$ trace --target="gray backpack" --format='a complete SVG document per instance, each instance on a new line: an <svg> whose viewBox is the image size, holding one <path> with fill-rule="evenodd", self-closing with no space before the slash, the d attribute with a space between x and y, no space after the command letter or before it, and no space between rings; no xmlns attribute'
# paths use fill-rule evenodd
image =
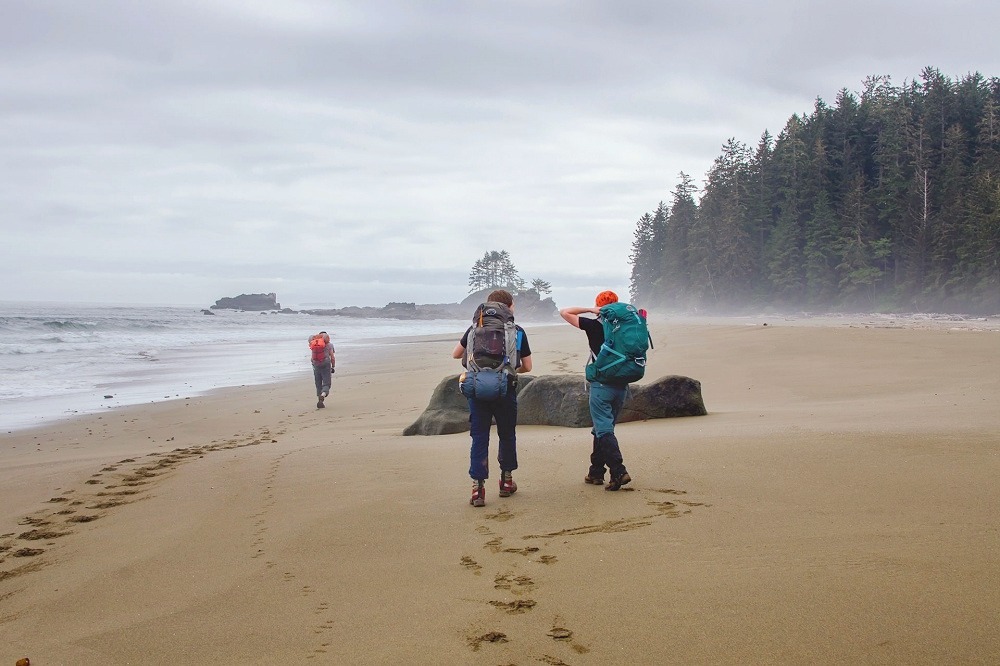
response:
<svg viewBox="0 0 1000 666"><path fill-rule="evenodd" d="M478 307L473 317L473 325L468 335L466 351L463 361L466 370L461 380L461 391L467 397L483 400L494 400L506 396L509 376L515 375L518 363L517 334L513 313L507 305L496 302L485 302Z"/></svg>

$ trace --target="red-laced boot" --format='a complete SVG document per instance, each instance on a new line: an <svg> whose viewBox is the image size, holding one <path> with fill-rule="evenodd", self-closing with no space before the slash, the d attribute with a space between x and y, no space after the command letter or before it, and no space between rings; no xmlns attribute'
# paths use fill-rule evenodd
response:
<svg viewBox="0 0 1000 666"><path fill-rule="evenodd" d="M505 471L501 473L501 478L499 482L499 497L508 497L517 491L517 486L512 477L512 473L509 471Z"/></svg>
<svg viewBox="0 0 1000 666"><path fill-rule="evenodd" d="M470 500L470 505L477 507L481 507L485 506L485 485L483 480L474 480L473 484L472 493Z"/></svg>

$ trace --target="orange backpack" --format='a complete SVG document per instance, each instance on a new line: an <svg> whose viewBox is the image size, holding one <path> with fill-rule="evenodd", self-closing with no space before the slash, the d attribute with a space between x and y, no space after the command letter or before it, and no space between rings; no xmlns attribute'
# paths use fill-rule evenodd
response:
<svg viewBox="0 0 1000 666"><path fill-rule="evenodd" d="M322 336L317 335L311 338L309 342L309 346L311 350L311 356L313 364L322 364L326 359L326 354L325 352L327 343Z"/></svg>

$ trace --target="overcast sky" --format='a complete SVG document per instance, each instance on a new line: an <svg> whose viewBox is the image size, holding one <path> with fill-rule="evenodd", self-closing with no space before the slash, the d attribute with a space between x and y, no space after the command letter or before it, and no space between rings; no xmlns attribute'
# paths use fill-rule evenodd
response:
<svg viewBox="0 0 1000 666"><path fill-rule="evenodd" d="M0 0L0 299L209 305L222 296L275 291L282 305L383 305L390 301L455 302L465 297L471 264L489 250L507 250L523 278L549 281L558 305L589 304L595 292L610 288L627 295L630 245L637 218L668 199L682 170L700 184L728 137L755 145L765 128L776 135L792 113L810 112L817 96L832 103L841 87L859 92L867 75L885 74L901 85L932 65L953 78L975 71L1000 77L1000 2L676 2L667 0L430 2L410 0Z"/></svg>

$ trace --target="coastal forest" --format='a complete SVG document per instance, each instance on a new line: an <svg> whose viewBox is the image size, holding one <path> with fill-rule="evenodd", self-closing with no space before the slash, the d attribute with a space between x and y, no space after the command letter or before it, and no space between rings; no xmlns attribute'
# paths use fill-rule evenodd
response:
<svg viewBox="0 0 1000 666"><path fill-rule="evenodd" d="M859 94L841 90L832 106L818 98L811 113L792 115L776 138L765 130L755 148L729 138L713 163L700 190L683 171L669 199L638 218L632 243L630 288L632 301L682 312L736 312L762 308L847 311L911 311L992 314L1000 312L1000 79L975 73L953 79L928 66L917 79L895 86L887 76L869 76Z"/></svg>

